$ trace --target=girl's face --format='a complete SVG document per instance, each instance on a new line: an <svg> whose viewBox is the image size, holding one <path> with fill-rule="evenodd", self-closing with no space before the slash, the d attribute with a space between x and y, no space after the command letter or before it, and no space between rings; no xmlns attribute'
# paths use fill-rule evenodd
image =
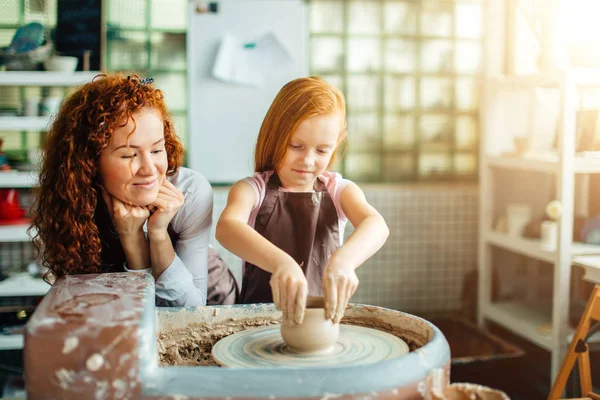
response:
<svg viewBox="0 0 600 400"><path fill-rule="evenodd" d="M302 121L293 133L283 160L275 168L277 173L284 188L297 192L311 191L315 181L326 169L339 143L340 132L342 128L342 113L337 112L327 115L317 116Z"/></svg>
<svg viewBox="0 0 600 400"><path fill-rule="evenodd" d="M106 148L100 153L99 170L103 186L110 195L126 203L141 206L145 206L154 202L157 197L159 189L165 179L168 163L165 145L163 121L157 110L147 108L135 112L132 116L135 120L136 130L129 136L134 124L131 119L123 126L116 129ZM129 146L127 146L127 139L129 137Z"/></svg>

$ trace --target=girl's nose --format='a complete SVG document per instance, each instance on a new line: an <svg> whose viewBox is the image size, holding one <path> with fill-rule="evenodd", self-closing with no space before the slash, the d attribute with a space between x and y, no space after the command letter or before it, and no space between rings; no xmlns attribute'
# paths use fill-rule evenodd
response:
<svg viewBox="0 0 600 400"><path fill-rule="evenodd" d="M314 157L313 157L311 152L310 151L306 153L304 157L304 163L309 166L313 164L314 160Z"/></svg>

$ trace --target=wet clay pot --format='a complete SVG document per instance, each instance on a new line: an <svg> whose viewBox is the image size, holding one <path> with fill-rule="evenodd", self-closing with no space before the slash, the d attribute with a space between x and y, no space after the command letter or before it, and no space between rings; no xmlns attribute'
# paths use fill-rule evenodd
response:
<svg viewBox="0 0 600 400"><path fill-rule="evenodd" d="M308 296L304 321L300 324L290 324L282 323L281 328L281 334L286 344L294 351L305 353L324 352L331 351L339 335L339 324L335 324L330 320L325 320L324 299L321 297L312 297Z"/></svg>

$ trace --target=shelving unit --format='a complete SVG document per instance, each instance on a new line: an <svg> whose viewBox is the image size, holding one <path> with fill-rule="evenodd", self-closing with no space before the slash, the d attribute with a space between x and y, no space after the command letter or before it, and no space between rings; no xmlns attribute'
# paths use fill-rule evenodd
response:
<svg viewBox="0 0 600 400"><path fill-rule="evenodd" d="M37 172L5 171L0 171L0 188L31 188L37 186L38 180Z"/></svg>
<svg viewBox="0 0 600 400"><path fill-rule="evenodd" d="M568 323L569 315L569 293L572 264L578 259L600 255L600 246L572 242L573 230L575 180L576 174L591 174L600 173L600 158L586 157L575 153L575 138L577 102L577 89L585 87L600 87L600 72L587 69L567 69L551 74L513 77L505 76L483 77L481 91L482 106L480 116L481 135L480 158L480 231L478 255L479 280L478 319L482 326L489 320L501 325L544 349L552 352L551 377L556 376L573 332ZM556 199L562 203L563 210L560 220L556 251L547 251L541 245L539 240L511 236L493 231L493 217L498 210L494 204L495 174L498 170L514 174L515 178L508 190L516 192L520 189L519 174L524 172L540 174L540 179L553 179L556 187L556 194L547 201ZM493 140L508 133L502 121L494 120L494 112L502 108L497 91L508 90L524 90L533 96L536 88L556 88L560 94L559 125L557 142L561 146L553 153L519 157L510 157L494 154L496 149ZM528 305L517 302L492 302L492 247L497 247L535 259L553 263L553 296L551 304ZM549 323L553 326L550 335L541 333L540 326Z"/></svg>
<svg viewBox="0 0 600 400"><path fill-rule="evenodd" d="M29 86L52 87L68 87L77 86L90 81L101 72L96 71L80 72L13 71L0 72L0 86ZM0 297L15 296L44 296L50 287L40 279L35 279L25 274L10 277L0 283ZM0 131L18 131L27 132L48 130L52 116L6 116L0 118ZM36 187L38 183L37 172L5 171L0 171L0 189L18 188L23 189ZM28 233L29 224L18 224L14 225L0 225L0 241L5 243L28 242L31 238ZM0 335L0 350L6 350L19 349L23 347L23 336L18 334L11 335Z"/></svg>
<svg viewBox="0 0 600 400"><path fill-rule="evenodd" d="M40 279L33 278L26 273L16 275L12 276L3 281L0 282L0 297L29 296L44 296L51 287L47 283ZM22 334L14 334L6 335L0 334L0 350L15 350L22 349L24 343Z"/></svg>
<svg viewBox="0 0 600 400"><path fill-rule="evenodd" d="M0 242L26 242L32 239L27 232L29 225L27 224L17 224L15 225L0 225Z"/></svg>
<svg viewBox="0 0 600 400"><path fill-rule="evenodd" d="M0 86L31 86L60 87L75 86L83 84L90 81L102 72L96 71L62 72L36 71L4 71L0 73Z"/></svg>

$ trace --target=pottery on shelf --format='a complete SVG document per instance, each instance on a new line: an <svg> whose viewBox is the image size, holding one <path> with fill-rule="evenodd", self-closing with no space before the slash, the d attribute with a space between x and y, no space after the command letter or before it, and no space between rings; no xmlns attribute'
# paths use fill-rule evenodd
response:
<svg viewBox="0 0 600 400"><path fill-rule="evenodd" d="M306 309L303 322L299 324L290 325L282 322L281 329L281 335L289 348L295 351L305 353L322 352L326 352L332 349L338 338L339 334L339 324L334 324L332 321L325 318L324 300L322 297L313 297L309 296L307 299Z"/></svg>

